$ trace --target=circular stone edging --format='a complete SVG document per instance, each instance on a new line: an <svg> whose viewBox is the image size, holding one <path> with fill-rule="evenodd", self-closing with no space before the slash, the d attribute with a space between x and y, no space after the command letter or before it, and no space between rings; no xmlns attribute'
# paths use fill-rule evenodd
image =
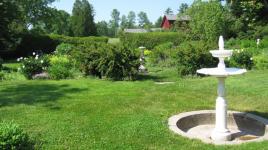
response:
<svg viewBox="0 0 268 150"><path fill-rule="evenodd" d="M198 137L192 134L187 133L187 131L184 131L178 127L178 122L183 119L186 119L188 116L190 120L193 119L192 122L188 122L191 123L196 123L199 121L194 120L194 117L198 115L204 115L209 117L207 119L205 118L199 120L203 123L207 121L209 125L214 125L215 121L215 110L203 110L201 111L195 111L182 113L173 116L168 119L168 123L169 129L178 134L184 137L186 137L192 139L198 139L205 143L219 145L233 145L251 142L260 142L266 140L268 140L268 119L263 118L259 116L249 113L233 111L228 111L228 117L240 116L242 120L245 119L250 119L254 120L259 123L263 124L264 128L264 135L258 137L253 139L247 140L237 140L220 142L218 141L214 141L207 137ZM238 122L232 121L231 120L232 124L234 124ZM228 125L229 127L229 123L228 121ZM233 119L235 118L230 118Z"/></svg>

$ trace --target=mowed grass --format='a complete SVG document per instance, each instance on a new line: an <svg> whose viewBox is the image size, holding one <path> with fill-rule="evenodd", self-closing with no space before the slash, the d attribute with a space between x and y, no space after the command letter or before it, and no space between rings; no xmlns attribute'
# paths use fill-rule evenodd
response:
<svg viewBox="0 0 268 150"><path fill-rule="evenodd" d="M202 143L198 140L189 140L171 132L168 128L167 121L170 116L183 112L198 110L214 109L215 101L217 94L217 80L211 77L201 78L190 78L180 79L176 77L175 69L165 69L150 69L153 71L149 75L142 78L142 80L133 82L122 81L116 82L94 79L90 78L86 79L54 81L6 81L0 82L0 120L13 121L18 124L30 134L31 138L36 140L36 147L40 149L110 149L167 149L172 150L176 149L203 150L211 149L224 150L263 150L268 149L268 141L262 142L245 144L237 146L216 146ZM268 71L251 71L245 75L228 78L226 84L228 95L229 108L232 110L252 112L268 118ZM155 84L155 81L174 81L174 84L162 85Z"/></svg>

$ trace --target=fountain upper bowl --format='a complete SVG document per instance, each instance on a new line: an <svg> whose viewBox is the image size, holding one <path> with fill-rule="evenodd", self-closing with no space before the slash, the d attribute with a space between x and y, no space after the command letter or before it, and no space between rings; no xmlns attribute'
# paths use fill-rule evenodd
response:
<svg viewBox="0 0 268 150"><path fill-rule="evenodd" d="M233 50L211 50L210 53L211 53L213 57L222 58L224 58L232 56L233 52Z"/></svg>

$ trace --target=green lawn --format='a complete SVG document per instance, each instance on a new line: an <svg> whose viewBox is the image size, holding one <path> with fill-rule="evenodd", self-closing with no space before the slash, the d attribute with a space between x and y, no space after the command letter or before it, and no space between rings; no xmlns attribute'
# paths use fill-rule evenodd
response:
<svg viewBox="0 0 268 150"><path fill-rule="evenodd" d="M172 150L176 149L201 150L213 149L222 150L263 150L268 149L268 142L253 143L245 144L238 146L217 146L204 144L198 140L190 140L175 134L168 129L167 121L170 116L183 112L206 109L213 109L215 102L217 81L213 78L193 78L179 79L175 77L175 69L153 69L149 77L143 77L143 81L129 82L124 81L118 82L107 81L89 78L88 79L53 81L6 81L0 82L0 120L13 121L18 124L30 134L32 138L37 140L37 147L43 149L120 149L168 149ZM229 104L229 108L233 110L253 112L268 118L268 71L252 71L242 76L232 77L227 80L227 88ZM174 81L176 84L162 85L156 85L154 81Z"/></svg>

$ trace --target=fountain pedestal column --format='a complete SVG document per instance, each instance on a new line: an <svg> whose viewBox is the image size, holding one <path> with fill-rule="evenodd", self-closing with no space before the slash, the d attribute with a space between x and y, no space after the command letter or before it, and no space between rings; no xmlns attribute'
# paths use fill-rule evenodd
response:
<svg viewBox="0 0 268 150"><path fill-rule="evenodd" d="M231 139L231 134L227 127L227 111L228 105L226 100L225 99L225 81L226 77L218 77L218 97L216 101L216 121L215 128L212 133L211 136L212 139L216 141L230 141Z"/></svg>

